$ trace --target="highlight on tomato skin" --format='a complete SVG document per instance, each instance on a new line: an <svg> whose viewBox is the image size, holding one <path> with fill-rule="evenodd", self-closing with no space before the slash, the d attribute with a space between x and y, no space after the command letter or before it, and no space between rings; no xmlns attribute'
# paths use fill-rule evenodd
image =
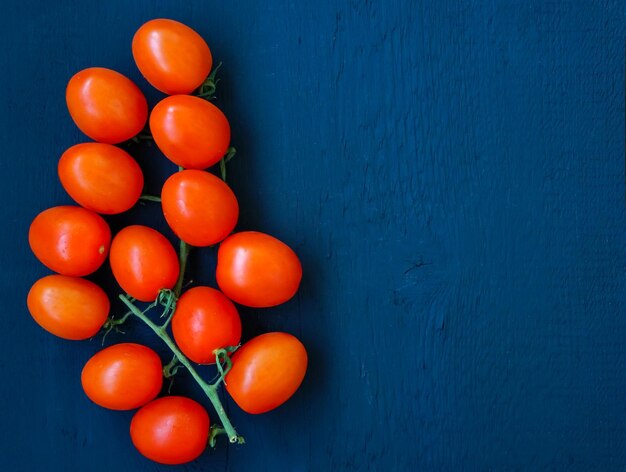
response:
<svg viewBox="0 0 626 472"><path fill-rule="evenodd" d="M281 332L270 332L256 337L242 345L232 356L232 367L225 378L226 390L241 409L249 414L258 414L267 412L276 408L286 402L297 390L301 384L306 373L308 358L306 350L302 343L293 335Z"/></svg>
<svg viewBox="0 0 626 472"><path fill-rule="evenodd" d="M179 22L169 19L153 19L142 25L135 34L132 41L132 54L139 70L149 83L158 90L169 95L182 94L189 94L199 87L210 73L212 65L212 56L209 47L202 37L193 29Z"/></svg>
<svg viewBox="0 0 626 472"><path fill-rule="evenodd" d="M35 282L29 292L27 299L27 306L32 317L42 328L54 335L67 340L84 340L96 335L106 321L110 311L110 302L104 290L94 283L85 279L54 274L44 277Z"/></svg>
<svg viewBox="0 0 626 472"><path fill-rule="evenodd" d="M140 89L127 77L110 69L98 67L94 67L79 71L69 80L66 91L66 101L69 113L77 126L85 135L98 142L110 144L117 144L130 139L135 136L143 129L148 117L148 105L146 99Z"/></svg>
<svg viewBox="0 0 626 472"><path fill-rule="evenodd" d="M81 382L85 393L91 401L105 408L115 410L129 410L141 407L155 398L161 390L163 381L162 364L158 355L151 349L141 344L129 343L120 343L101 350L88 360L81 373Z"/></svg>
<svg viewBox="0 0 626 472"><path fill-rule="evenodd" d="M221 110L211 103L199 97L184 95L174 95L165 98L156 105L150 115L149 124L152 135L156 144L161 151L170 161L186 169L204 169L212 166L221 160L227 152L230 143L231 133L229 122Z"/></svg>
<svg viewBox="0 0 626 472"><path fill-rule="evenodd" d="M222 292L232 300L242 305L258 308L272 307L286 302L295 295L299 287L302 276L302 267L296 254L290 247L276 238L267 234L253 231L246 231L233 234L221 243L218 252L218 259L216 273L216 280Z"/></svg>
<svg viewBox="0 0 626 472"><path fill-rule="evenodd" d="M76 206L57 206L43 211L35 217L29 229L29 244L34 254L40 262L53 271L63 275L82 277L95 272L104 262L108 254L111 241L111 233L108 225L101 216L89 210Z"/></svg>
<svg viewBox="0 0 626 472"><path fill-rule="evenodd" d="M213 288L200 286L189 289L178 299L172 321L172 332L176 343L186 357L199 364L212 364L216 362L215 351L219 349L238 345L240 341L242 328L240 318L237 310L233 303L219 291Z"/></svg>
<svg viewBox="0 0 626 472"><path fill-rule="evenodd" d="M209 435L210 421L208 414L202 405L188 398L179 396L167 396L155 400L144 406L133 416L130 427L130 433L133 444L142 455L151 460L163 464L174 465L186 463L194 460L202 454L206 447Z"/></svg>
<svg viewBox="0 0 626 472"><path fill-rule="evenodd" d="M113 145L100 143L89 142L75 145L66 150L61 157L58 164L58 175L64 189L76 202L85 208L103 214L117 214L128 210L135 205L141 195L144 183L143 172L135 160L125 151Z"/></svg>
<svg viewBox="0 0 626 472"><path fill-rule="evenodd" d="M138 300L148 302L154 301L157 297L160 290L173 288L177 280L180 269L178 255L167 238L157 231L149 227L138 225L133 225L122 229L112 240L110 255L110 264L114 277L122 289L127 293Z"/></svg>
<svg viewBox="0 0 626 472"><path fill-rule="evenodd" d="M186 170L172 174L163 185L161 196L162 207L165 218L170 227L178 237L193 246L202 247L214 245L227 237L234 230L239 214L239 207L237 199L230 187L221 179L205 171L197 170Z"/></svg>

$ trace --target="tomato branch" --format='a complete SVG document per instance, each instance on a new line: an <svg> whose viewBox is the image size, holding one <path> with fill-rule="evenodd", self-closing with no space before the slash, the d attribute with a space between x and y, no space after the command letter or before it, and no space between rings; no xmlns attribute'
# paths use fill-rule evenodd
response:
<svg viewBox="0 0 626 472"><path fill-rule="evenodd" d="M229 368L227 362L227 367L214 384L209 384L204 381L167 333L166 326L160 326L156 324L151 320L129 300L127 296L120 294L119 298L135 316L145 323L170 349L178 360L189 372L202 389L211 402L231 443L244 443L243 437L239 436L231 423L219 398L217 391L217 387L227 373ZM216 352L216 360L219 365L221 362L220 357L223 355L221 351L227 352L227 350L220 350ZM154 302L148 309L154 306L158 302Z"/></svg>

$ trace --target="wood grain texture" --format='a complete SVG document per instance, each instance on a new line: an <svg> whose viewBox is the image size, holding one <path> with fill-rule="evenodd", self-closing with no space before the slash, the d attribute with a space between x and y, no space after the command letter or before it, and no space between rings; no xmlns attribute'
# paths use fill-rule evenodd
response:
<svg viewBox="0 0 626 472"><path fill-rule="evenodd" d="M73 72L88 66L109 66L135 79L153 104L160 98L140 77L131 59L130 42L134 30L148 18L171 17L189 24L206 37L216 58L224 62L217 102L231 120L237 155L228 173L242 208L239 228L267 231L292 245L302 258L305 274L300 294L294 301L273 310L242 310L246 337L266 330L284 330L298 335L310 351L310 370L301 391L285 406L270 414L249 417L229 402L233 422L246 437L247 446L217 448L181 471L313 470L622 471L626 469L626 222L624 208L624 1L564 1L390 1L242 2L140 0L111 2L12 0L0 6L1 69L0 170L3 221L0 280L4 289L0 402L4 406L0 431L1 471L52 470L172 470L146 461L132 448L127 431L131 414L106 411L91 404L80 390L81 365L100 347L99 340L74 344L50 337L31 321L23 301L32 282L46 273L29 252L26 235L32 217L47 206L69 202L54 174L57 160L67 147L84 139L72 124L64 105L64 86ZM154 192L174 168L152 148L134 152L146 171L148 191ZM109 220L115 230L132 221L166 229L158 208L147 206ZM213 283L214 254L206 249L192 263L195 283ZM106 343L137 339L158 346L152 336L136 323ZM175 382L174 392L203 398L185 375ZM108 280L106 268L94 279Z"/></svg>

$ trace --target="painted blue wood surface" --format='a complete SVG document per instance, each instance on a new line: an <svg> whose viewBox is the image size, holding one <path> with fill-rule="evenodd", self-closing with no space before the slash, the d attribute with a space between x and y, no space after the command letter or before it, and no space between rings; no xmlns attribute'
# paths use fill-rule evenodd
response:
<svg viewBox="0 0 626 472"><path fill-rule="evenodd" d="M31 322L24 300L31 283L46 272L29 252L26 235L32 217L47 206L69 202L55 176L56 162L64 149L84 139L69 119L64 102L64 85L74 72L88 66L109 66L135 79L154 104L161 95L151 92L131 61L130 42L134 30L148 18L171 17L192 25L210 42L215 58L224 62L217 103L230 117L237 154L229 173L242 208L239 228L266 230L291 244L301 256L306 274L298 298L272 310L242 310L247 336L267 330L283 329L300 336L310 351L310 370L301 391L284 407L263 416L247 416L229 402L233 422L247 438L247 446L219 447L181 470L214 471L280 470L623 471L626 467L626 226L624 207L624 1L323 1L313 2L117 1L112 2L11 0L0 6L0 65L1 213L3 222L0 279L2 286L0 471L53 471L171 470L148 462L133 449L128 436L129 413L115 413L93 406L82 393L78 373L100 342L69 343L50 336ZM148 175L148 190L155 192L174 167L152 149L135 153ZM147 206L109 220L115 229L131 222L146 222L165 231L158 207ZM214 254L208 249L191 265L197 283L213 283ZM160 346L141 326L135 324L109 341L138 340ZM175 392L203 398L184 375L174 385ZM107 280L106 269L95 278Z"/></svg>

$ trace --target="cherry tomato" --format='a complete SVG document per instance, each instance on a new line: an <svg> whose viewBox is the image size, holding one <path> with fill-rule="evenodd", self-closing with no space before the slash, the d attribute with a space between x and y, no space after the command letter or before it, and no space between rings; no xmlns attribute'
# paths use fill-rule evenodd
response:
<svg viewBox="0 0 626 472"><path fill-rule="evenodd" d="M102 350L89 359L82 370L81 379L83 388L87 396L95 403L102 407L114 410L131 410L144 405L154 399L161 391L163 379L161 361L158 355L151 349L143 345L131 343L121 343Z"/></svg>
<svg viewBox="0 0 626 472"><path fill-rule="evenodd" d="M130 433L133 444L142 455L151 460L163 464L181 464L192 461L202 454L207 444L210 424L209 416L203 406L189 398L177 396L168 396L152 401L135 413L130 426Z"/></svg>
<svg viewBox="0 0 626 472"><path fill-rule="evenodd" d="M123 212L131 208L138 200L142 192L144 180L141 169L135 160L123 150L113 145L97 143L83 143L70 147L62 156L59 162L58 169L59 178L64 188L71 197L82 206L97 213L114 214Z"/></svg>
<svg viewBox="0 0 626 472"><path fill-rule="evenodd" d="M110 264L115 278L123 290L133 297L141 301L151 301L155 300L160 289L171 289L176 283L179 273L179 262L176 252L168 240L160 232L148 227L135 225L124 228L115 236L111 245Z"/></svg>
<svg viewBox="0 0 626 472"><path fill-rule="evenodd" d="M47 331L59 337L70 340L83 340L94 336L100 329L108 317L110 306L109 300L105 292L97 285L85 279L60 275L49 275L35 282L28 294L27 301L28 308L34 320Z"/></svg>
<svg viewBox="0 0 626 472"><path fill-rule="evenodd" d="M148 107L146 99L140 90L130 79L115 71L104 68L88 68L77 73L70 79L66 91L66 101L70 115L80 130L89 137L99 142L113 144L128 140L136 135L143 129L148 117Z"/></svg>
<svg viewBox="0 0 626 472"><path fill-rule="evenodd" d="M305 375L307 366L307 353L301 342L295 337L289 334L280 332L271 332L256 337L246 343L238 349L232 357L232 367L226 376L225 383L227 391L242 410L252 414L257 414L269 411L279 406L288 400L296 391L300 385Z"/></svg>
<svg viewBox="0 0 626 472"><path fill-rule="evenodd" d="M217 283L226 296L240 304L252 307L269 307L281 304L293 297L299 286L302 275L301 263L296 255L288 246L277 239L264 233L254 232L241 232L232 235L222 242L218 252L218 260L216 273Z"/></svg>
<svg viewBox="0 0 626 472"><path fill-rule="evenodd" d="M154 19L142 25L134 35L132 43L132 53L138 68L147 81L157 89L169 95L180 94L189 94L201 85L210 72L212 65L212 57L210 49L202 37L195 31L182 23L168 19Z"/></svg>
<svg viewBox="0 0 626 472"><path fill-rule="evenodd" d="M176 95L164 99L155 106L150 116L150 128L156 144L166 157L176 164L185 168L196 169L203 169L211 166L218 162L227 152L230 141L230 127L227 119L217 107L202 98L184 95Z"/></svg>
<svg viewBox="0 0 626 472"><path fill-rule="evenodd" d="M100 216L93 212L76 206L57 206L44 211L33 220L29 232L29 244L36 257L47 267L53 271L64 275L77 276L84 276L92 273L100 267L108 254L111 238L110 230L107 224Z"/></svg>
<svg viewBox="0 0 626 472"><path fill-rule="evenodd" d="M168 178L163 187L161 197L164 215L169 225L179 238L194 246L208 246L218 243L229 235L237 223L239 212L238 202L232 190L219 178L207 172L198 170L187 170L173 174Z"/></svg>
<svg viewBox="0 0 626 472"><path fill-rule="evenodd" d="M241 323L239 315L233 303L219 291L209 287L195 287L185 292L177 302L175 312L172 319L172 332L178 346L185 355L196 363L204 364L215 363L215 350L239 344L241 333Z"/></svg>

